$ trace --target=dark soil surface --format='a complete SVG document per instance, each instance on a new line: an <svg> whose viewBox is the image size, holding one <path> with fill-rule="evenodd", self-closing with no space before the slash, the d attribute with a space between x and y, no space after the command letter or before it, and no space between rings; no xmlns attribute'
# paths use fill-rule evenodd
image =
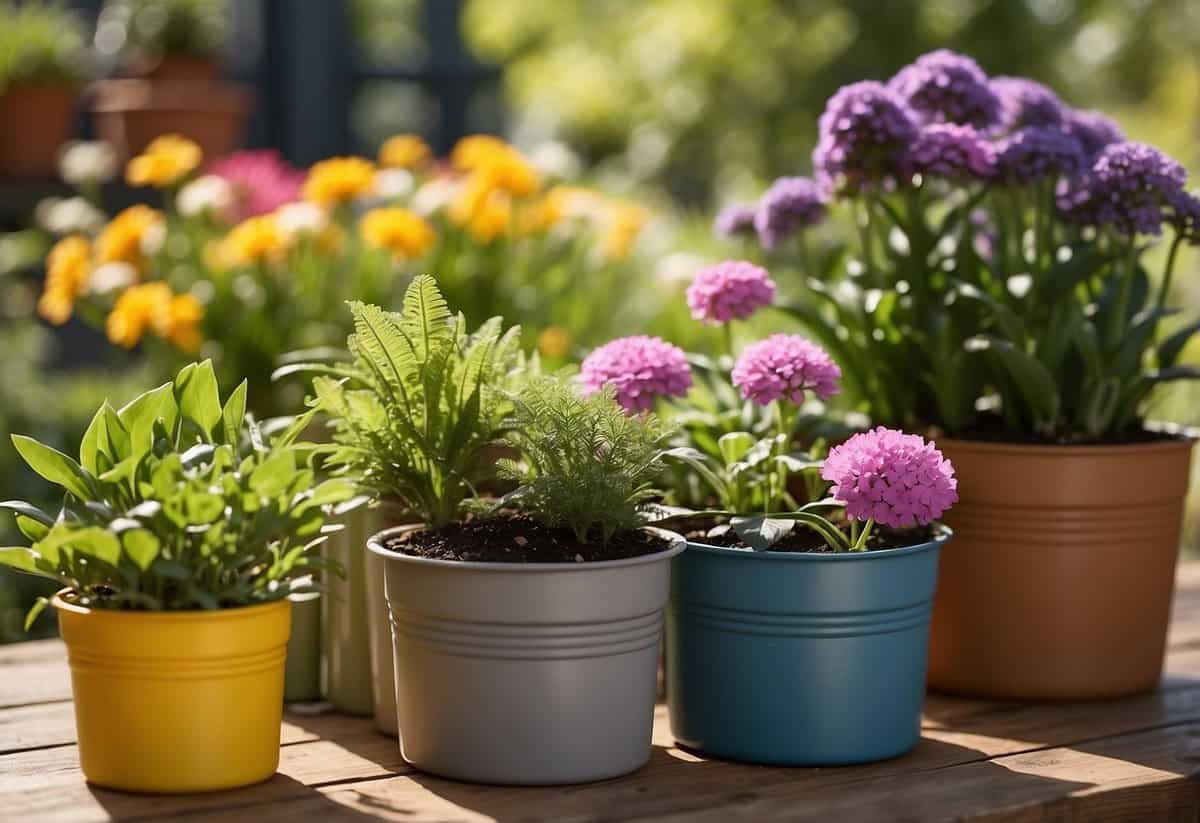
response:
<svg viewBox="0 0 1200 823"><path fill-rule="evenodd" d="M924 526L901 530L876 525L867 541L867 550L901 548L923 544L933 539L934 526ZM815 531L798 523L791 532L768 550L772 552L793 553L834 553ZM690 541L716 546L749 549L731 529L717 536L708 536L713 524L697 524L683 533Z"/></svg>
<svg viewBox="0 0 1200 823"><path fill-rule="evenodd" d="M1168 431L1154 431L1139 427L1111 433L1098 437L1090 437L1080 434L1059 434L1046 436L1027 432L1015 432L1005 427L1003 419L997 416L982 417L970 430L945 434L935 427L931 429L930 436L936 438L940 433L958 439L1006 444L1029 445L1128 445L1170 441L1184 438L1184 434Z"/></svg>
<svg viewBox="0 0 1200 823"><path fill-rule="evenodd" d="M579 563L615 560L642 556L666 550L670 543L644 531L637 530L616 535L606 545L598 542L580 545L571 530L549 528L528 517L514 516L500 516L454 523L436 530L420 530L393 537L385 543L387 549L406 555L430 559L477 562L520 563Z"/></svg>

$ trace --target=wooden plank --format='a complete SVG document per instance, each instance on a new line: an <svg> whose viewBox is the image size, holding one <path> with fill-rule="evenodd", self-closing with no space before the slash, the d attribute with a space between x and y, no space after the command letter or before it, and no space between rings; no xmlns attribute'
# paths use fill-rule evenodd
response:
<svg viewBox="0 0 1200 823"><path fill-rule="evenodd" d="M60 642L58 656L52 659L20 659L0 665L0 708L58 701L71 700L70 675L64 652Z"/></svg>

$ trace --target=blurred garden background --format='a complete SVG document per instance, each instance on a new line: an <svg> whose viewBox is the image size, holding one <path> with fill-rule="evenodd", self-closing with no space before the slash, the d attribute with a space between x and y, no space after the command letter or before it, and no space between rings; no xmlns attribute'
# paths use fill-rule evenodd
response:
<svg viewBox="0 0 1200 823"><path fill-rule="evenodd" d="M0 1L0 459L0 499L45 497L48 491L7 444L16 431L72 451L102 397L119 403L172 375L183 357L214 356L230 390L234 374L250 376L261 416L298 409L304 388L268 378L287 350L338 345L349 317L340 303L350 297L388 302L412 271L397 261L418 257L474 321L496 312L524 325L526 342L552 364L564 363L616 334L659 333L680 344L715 333L690 322L682 291L697 268L740 252L712 231L713 215L723 205L754 200L778 175L809 174L817 119L835 89L862 78L886 79L920 54L943 46L971 55L992 75L1026 75L1050 85L1073 107L1106 111L1132 139L1154 143L1200 175L1200 3L1190 0L560 0L78 0L52 3ZM201 190L192 216L162 163L189 162L169 146L147 153L151 138L176 131L204 147L203 168L238 182L234 207L254 216L249 190L281 191L277 205L299 198L305 169L328 157L355 155L378 161L374 188L428 216L438 239L406 224L381 222L363 243L345 242L335 220L278 260L270 246L279 227L258 224L231 246L208 243L225 229L209 223ZM83 231L101 244L134 243L137 255L174 265L174 326L155 335L138 326L132 301L121 314L125 335L112 331L116 307L72 298L66 316L43 304L47 255L58 239ZM472 191L470 151L451 153L463 137L498 134L521 153L510 180L480 195L486 208L468 221L438 210L445 198ZM56 88L64 139L103 142L107 150L68 156L27 119L29 88ZM0 571L0 642L21 639L24 610L40 584ZM1162 396L1155 417L1200 425L1200 394L1181 383ZM1200 269L1193 254L1174 278L1177 302L1200 313ZM341 209L338 189L357 171L330 168L326 200ZM164 241L147 251L158 218L129 207L165 208ZM150 156L140 180L121 173L126 160ZM0 546L19 540L7 515L0 522ZM102 224L118 213L131 215L116 234ZM222 168L219 158L248 148L277 154L236 155ZM207 307L204 321L192 316L186 298ZM186 57L167 76L163 54ZM1192 516L1185 551L1200 539ZM513 207L510 197L537 197L529 207ZM208 268L231 276L195 277Z"/></svg>

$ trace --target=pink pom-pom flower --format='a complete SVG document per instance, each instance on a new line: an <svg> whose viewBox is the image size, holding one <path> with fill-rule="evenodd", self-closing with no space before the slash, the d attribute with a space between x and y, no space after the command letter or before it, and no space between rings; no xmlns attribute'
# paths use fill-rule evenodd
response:
<svg viewBox="0 0 1200 823"><path fill-rule="evenodd" d="M606 384L614 387L618 403L629 412L649 410L657 397L683 397L692 384L690 368L683 350L659 338L640 335L616 339L592 351L582 363L580 375L585 395L600 391Z"/></svg>
<svg viewBox="0 0 1200 823"><path fill-rule="evenodd" d="M829 451L820 475L832 483L831 496L844 504L848 518L861 521L872 519L887 526L898 528L930 524L958 500L953 466L934 445L917 436L882 427L858 434Z"/></svg>
<svg viewBox="0 0 1200 823"><path fill-rule="evenodd" d="M743 261L726 261L699 272L687 290L686 296L693 318L715 325L726 323L733 319L746 319L761 307L769 306L773 302L776 291L776 285L766 270L752 263Z"/></svg>
<svg viewBox="0 0 1200 823"><path fill-rule="evenodd" d="M840 391L837 381L841 378L841 370L823 348L799 335L775 334L746 348L735 364L732 374L733 384L739 388L742 397L764 406L782 398L801 404L807 391L811 391L822 399L827 399Z"/></svg>

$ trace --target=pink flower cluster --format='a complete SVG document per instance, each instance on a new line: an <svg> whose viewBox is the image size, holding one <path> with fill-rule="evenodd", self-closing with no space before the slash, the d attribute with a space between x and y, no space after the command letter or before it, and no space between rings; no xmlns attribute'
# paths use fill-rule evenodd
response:
<svg viewBox="0 0 1200 823"><path fill-rule="evenodd" d="M742 397L764 406L784 397L797 405L803 402L806 391L812 391L823 400L839 392L838 382L842 372L824 349L799 335L775 334L746 348L735 364L732 374L733 384L739 388Z"/></svg>
<svg viewBox="0 0 1200 823"><path fill-rule="evenodd" d="M216 159L209 166L208 171L230 183L237 199L237 220L268 213L285 204L299 199L305 176L303 172L290 166L276 150L242 150Z"/></svg>
<svg viewBox="0 0 1200 823"><path fill-rule="evenodd" d="M858 434L829 451L820 475L833 484L832 497L845 504L848 518L864 521L872 518L879 523L896 528L930 524L958 500L953 466L932 443L928 443L921 437L882 427Z"/></svg>
<svg viewBox="0 0 1200 823"><path fill-rule="evenodd" d="M580 375L586 395L596 393L606 385L614 386L618 403L629 412L649 410L657 397L683 397L692 384L691 372L684 352L678 347L659 338L640 335L616 339L592 351L582 363Z"/></svg>
<svg viewBox="0 0 1200 823"><path fill-rule="evenodd" d="M726 261L699 272L687 290L686 296L693 318L715 325L726 323L733 319L746 319L761 307L769 306L773 302L776 291L776 285L766 270L752 263L744 261Z"/></svg>

